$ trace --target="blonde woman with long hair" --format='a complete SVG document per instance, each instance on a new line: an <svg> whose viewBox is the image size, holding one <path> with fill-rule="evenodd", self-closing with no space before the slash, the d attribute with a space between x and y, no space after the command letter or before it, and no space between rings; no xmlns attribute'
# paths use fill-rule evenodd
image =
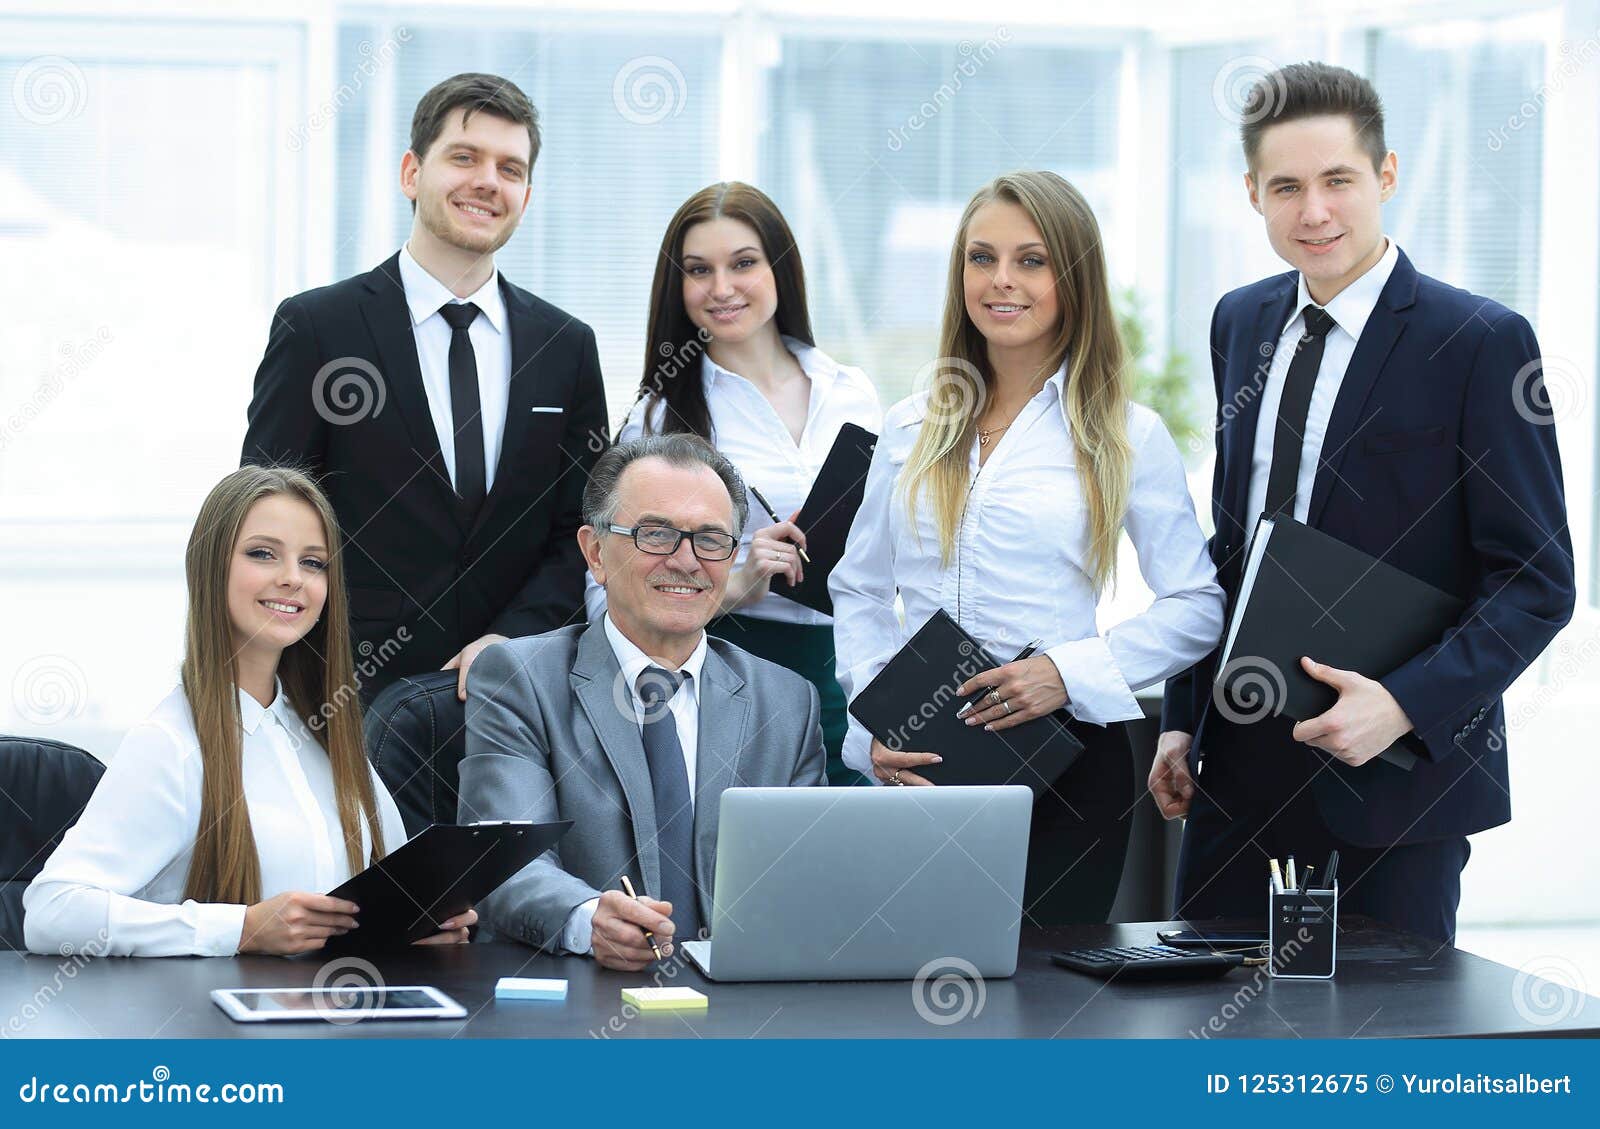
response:
<svg viewBox="0 0 1600 1129"><path fill-rule="evenodd" d="M948 612L1005 664L958 687L960 697L984 696L966 722L999 732L1063 708L1086 750L1035 804L1024 910L1032 925L1107 919L1115 897L1137 791L1124 722L1143 715L1133 692L1186 668L1217 645L1224 603L1189 496L1179 452L1157 415L1127 398L1127 359L1114 317L1100 233L1092 211L1076 189L1054 173L1030 171L1001 176L975 194L961 217L950 261L939 359L926 369L927 386L888 411L844 558L831 575L839 681L852 698L936 609ZM931 784L915 769L938 761L936 751L891 752L853 721L843 749L845 762L889 786ZM1147 610L1101 634L1095 616L1098 597L1114 580L1119 539L1127 532L1154 600ZM1004 663L1033 637L1043 641L1034 657Z"/></svg>
<svg viewBox="0 0 1600 1129"><path fill-rule="evenodd" d="M406 840L399 810L365 757L336 518L318 486L296 470L248 466L225 477L206 498L188 542L185 564L189 603L180 685L125 738L79 820L25 892L25 941L34 952L86 951L112 955L225 955L253 952L287 955L311 951L359 925L359 906L315 892L332 889ZM464 942L477 913L468 909L422 943Z"/></svg>

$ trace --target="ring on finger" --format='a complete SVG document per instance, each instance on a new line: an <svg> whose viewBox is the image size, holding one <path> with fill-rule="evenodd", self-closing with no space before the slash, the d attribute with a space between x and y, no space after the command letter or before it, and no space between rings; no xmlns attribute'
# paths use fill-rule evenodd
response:
<svg viewBox="0 0 1600 1129"><path fill-rule="evenodd" d="M891 783L898 785L903 785L903 781L900 780L900 769L895 769L888 778Z"/></svg>
<svg viewBox="0 0 1600 1129"><path fill-rule="evenodd" d="M1002 699L997 688L991 688L988 696L992 705L1001 705Z"/></svg>
<svg viewBox="0 0 1600 1129"><path fill-rule="evenodd" d="M1005 708L1006 714L1008 716L1014 712L1012 707L1010 705L1008 700L1002 700L999 704Z"/></svg>

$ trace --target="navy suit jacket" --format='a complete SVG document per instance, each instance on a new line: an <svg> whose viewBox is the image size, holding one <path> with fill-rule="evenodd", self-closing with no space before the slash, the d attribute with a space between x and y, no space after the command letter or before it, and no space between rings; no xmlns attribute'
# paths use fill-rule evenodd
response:
<svg viewBox="0 0 1600 1129"><path fill-rule="evenodd" d="M1409 772L1378 758L1354 769L1316 750L1327 763L1312 784L1320 812L1332 833L1358 846L1413 842L1480 831L1510 820L1503 692L1569 620L1575 602L1574 569L1556 438L1550 412L1537 413L1539 345L1526 319L1496 302L1420 275L1402 252L1354 351L1332 412L1312 493L1307 523L1465 600L1466 612L1439 641L1381 679L1415 726L1401 741L1421 758ZM1231 604L1256 516L1245 513L1261 393L1280 333L1294 312L1299 276L1291 271L1231 292L1218 303L1211 327L1212 366L1218 401L1211 554ZM1162 728L1194 733L1190 769L1239 730L1217 723L1208 744L1206 730L1217 657L1215 653L1166 685Z"/></svg>

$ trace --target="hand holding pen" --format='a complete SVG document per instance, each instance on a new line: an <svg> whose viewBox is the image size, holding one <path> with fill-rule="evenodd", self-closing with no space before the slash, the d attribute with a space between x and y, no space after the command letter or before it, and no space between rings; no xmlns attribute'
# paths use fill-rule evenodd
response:
<svg viewBox="0 0 1600 1129"><path fill-rule="evenodd" d="M808 560L804 549L805 535L793 521L780 521L758 491L749 487L750 492L772 518L773 524L759 529L753 534L747 553L731 579L721 608L725 613L753 603L767 595L774 577L784 577L791 586L800 584L804 576L803 564Z"/></svg>
<svg viewBox="0 0 1600 1129"><path fill-rule="evenodd" d="M671 955L674 926L669 916L672 910L671 903L634 895L630 881L624 876L625 890L606 890L598 898L592 921L591 951L597 962L604 967L624 971L641 971L654 961Z"/></svg>
<svg viewBox="0 0 1600 1129"><path fill-rule="evenodd" d="M986 730L1000 731L1051 713L1067 704L1070 699L1058 669L1049 655L1035 655L1040 640L1034 640L1008 663L976 675L956 689L959 696L973 698L957 713L970 725L982 725Z"/></svg>

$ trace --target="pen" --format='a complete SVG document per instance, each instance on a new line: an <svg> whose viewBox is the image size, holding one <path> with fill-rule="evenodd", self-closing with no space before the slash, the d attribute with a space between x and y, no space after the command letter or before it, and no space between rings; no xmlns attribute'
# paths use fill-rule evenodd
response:
<svg viewBox="0 0 1600 1129"><path fill-rule="evenodd" d="M754 486L747 483L748 490L761 506L766 510L774 524L780 523L782 521L768 501L764 497ZM803 563L810 564L811 560L803 548L797 545L797 551Z"/></svg>
<svg viewBox="0 0 1600 1129"><path fill-rule="evenodd" d="M1284 883L1277 858L1270 858L1268 862L1273 894L1285 894Z"/></svg>
<svg viewBox="0 0 1600 1129"><path fill-rule="evenodd" d="M636 901L639 899L628 876L624 874L621 878L621 882L628 897ZM652 932L648 930L643 930L645 936L658 960L663 959L661 951L657 944Z"/></svg>
<svg viewBox="0 0 1600 1129"><path fill-rule="evenodd" d="M1333 849L1330 854L1326 867L1323 883L1325 888L1332 889L1336 878L1339 860L1339 850Z"/></svg>
<svg viewBox="0 0 1600 1129"><path fill-rule="evenodd" d="M1297 880L1297 875L1294 854L1287 855L1285 878L1285 885L1287 890L1292 891L1298 891L1299 887Z"/></svg>
<svg viewBox="0 0 1600 1129"><path fill-rule="evenodd" d="M1304 870L1301 876L1302 887L1308 892L1311 888L1311 876L1315 868L1313 865L1307 865Z"/></svg>
<svg viewBox="0 0 1600 1129"><path fill-rule="evenodd" d="M1025 645L1010 662L1017 662L1029 658L1035 653L1043 639L1035 638ZM979 706L984 695L980 694L966 703L956 714L957 719L964 718Z"/></svg>

